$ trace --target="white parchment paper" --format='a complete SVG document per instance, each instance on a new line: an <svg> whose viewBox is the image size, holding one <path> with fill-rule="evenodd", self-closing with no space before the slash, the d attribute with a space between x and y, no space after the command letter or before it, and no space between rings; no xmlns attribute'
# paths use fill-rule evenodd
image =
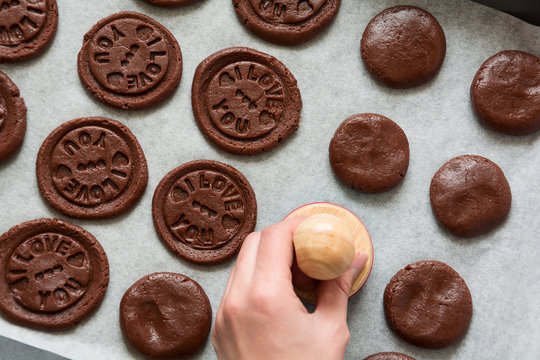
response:
<svg viewBox="0 0 540 360"><path fill-rule="evenodd" d="M59 28L51 47L45 54L25 63L0 65L18 86L28 108L28 128L21 152L0 165L0 234L23 221L44 217L60 217L86 228L102 243L110 262L110 283L102 305L95 313L72 330L51 334L11 324L0 316L0 334L75 359L120 359L141 358L123 342L118 321L118 306L124 291L139 278L154 271L181 272L201 283L210 298L215 314L233 261L214 266L197 266L177 258L162 245L151 222L151 199L158 182L170 170L187 161L204 158L225 162L242 171L254 187L259 205L257 230L281 220L297 206L316 201L329 201L348 207L363 220L373 239L375 254L373 271L362 291L349 301L349 324L352 336L345 358L358 359L379 351L400 351L420 359L535 359L540 355L540 148L540 133L525 137L510 137L493 132L478 124L469 103L469 84L483 60L504 49L521 49L540 57L540 29L503 13L466 0L444 1L412 0L407 3L425 8L439 20L447 37L447 55L438 77L424 86L407 90L392 90L371 79L361 60L359 46L363 29L375 14L401 2L392 0L343 0L339 13L330 28L308 44L295 47L283 47L264 42L247 31L238 20L230 0L202 0L189 7L169 10L153 7L140 0L58 0ZM248 46L280 58L297 79L304 103L299 131L273 151L259 156L243 157L223 152L206 141L195 124L190 101L191 83L196 65L211 53L229 46ZM85 221L68 218L49 207L40 196L35 179L35 160L39 146L50 132L65 121L84 116L105 116L121 121L130 128L144 148L149 168L149 183L143 198L131 212L110 221ZM77 74L76 59L85 33L101 18L123 10L139 11L159 21L175 35L183 51L183 73L180 87L168 102L147 111L119 111L95 101L83 88ZM474 310L471 326L463 340L445 350L421 350L399 339L385 323L382 302L383 290L392 276L406 264L425 259L440 260L455 268L466 281L472 293ZM500 165L511 186L513 196L512 209L506 222L492 233L472 239L458 239L438 225L429 206L429 184L434 173L447 159L464 154L481 154ZM403 183L391 192L374 196L358 193L340 184L333 176L328 161L328 145L335 130L346 117L359 112L376 112L391 118L404 129L410 144L410 167ZM216 358L210 340L195 358L205 359Z"/></svg>

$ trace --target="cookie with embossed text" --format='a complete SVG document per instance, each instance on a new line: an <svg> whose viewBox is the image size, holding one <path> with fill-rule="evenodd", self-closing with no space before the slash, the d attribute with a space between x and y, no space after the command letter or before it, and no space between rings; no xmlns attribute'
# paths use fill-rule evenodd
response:
<svg viewBox="0 0 540 360"><path fill-rule="evenodd" d="M196 160L182 165L169 172L161 181L155 191L152 204L152 214L156 231L167 247L182 258L197 263L215 263L228 259L239 250L245 237L254 230L257 216L257 205L254 191L245 177L235 168L220 162L209 160Z"/></svg>
<svg viewBox="0 0 540 360"><path fill-rule="evenodd" d="M108 105L122 109L145 109L161 103L171 96L180 82L182 70L182 59L180 47L172 34L162 25L148 16L134 12L119 12L101 20L84 36L83 45L78 56L78 72L82 83L96 98Z"/></svg>
<svg viewBox="0 0 540 360"><path fill-rule="evenodd" d="M233 47L216 52L201 62L195 72L192 87L192 106L196 120L202 133L217 146L229 152L245 155L257 154L272 149L281 143L298 128L302 103L296 80L286 66L272 56L247 47Z"/></svg>
<svg viewBox="0 0 540 360"><path fill-rule="evenodd" d="M25 222L12 228L0 237L0 312L12 321L23 325L50 330L58 330L72 327L89 315L100 305L107 288L109 277L109 268L106 254L98 241L89 233L80 227L58 219L38 219Z"/></svg>
<svg viewBox="0 0 540 360"><path fill-rule="evenodd" d="M233 4L237 15L241 22L253 33L264 40L281 45L296 45L312 39L324 30L336 16L340 6L340 0L233 0Z"/></svg>
<svg viewBox="0 0 540 360"><path fill-rule="evenodd" d="M109 218L123 213L132 208L144 192L147 184L148 174L146 159L138 141L128 128L119 122L111 119L99 117L87 117L69 121L59 126L44 141L38 153L36 165L36 172L39 190L47 202L58 211L73 217L91 219Z"/></svg>
<svg viewBox="0 0 540 360"><path fill-rule="evenodd" d="M56 0L10 0L1 2L0 19L0 62L19 62L35 56L47 48L53 39L57 29L58 19L58 12Z"/></svg>
<svg viewBox="0 0 540 360"><path fill-rule="evenodd" d="M20 96L19 90L17 87L6 74L0 71L0 161L4 160L9 157L19 149L24 139L26 131L26 115L27 109L23 100Z"/></svg>

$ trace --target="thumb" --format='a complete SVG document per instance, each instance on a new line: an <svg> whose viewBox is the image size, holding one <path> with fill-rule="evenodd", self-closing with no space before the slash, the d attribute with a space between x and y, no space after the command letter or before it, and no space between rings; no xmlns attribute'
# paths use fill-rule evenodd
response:
<svg viewBox="0 0 540 360"><path fill-rule="evenodd" d="M335 279L320 282L317 291L317 307L316 311L319 315L339 321L340 320L346 321L347 309L347 305L349 296L353 281L358 275L367 263L368 255L360 250L356 252L356 254L350 268L343 274L339 277Z"/></svg>

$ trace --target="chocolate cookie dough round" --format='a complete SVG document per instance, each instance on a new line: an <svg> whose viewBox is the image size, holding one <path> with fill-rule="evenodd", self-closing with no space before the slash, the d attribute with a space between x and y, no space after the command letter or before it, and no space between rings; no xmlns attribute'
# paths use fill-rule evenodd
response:
<svg viewBox="0 0 540 360"><path fill-rule="evenodd" d="M502 170L494 163L488 159L477 155L463 155L452 159L443 165L436 173L431 181L430 192L430 199L433 212L442 225L454 234L463 237L471 237L483 234L495 228L505 220L510 210L512 197L510 187Z"/></svg>
<svg viewBox="0 0 540 360"><path fill-rule="evenodd" d="M114 217L132 208L144 192L147 184L148 174L145 156L136 138L127 127L115 120L99 117L89 117L69 121L56 128L44 141L37 156L36 171L39 190L47 202L57 210L69 216L88 219L97 219Z"/></svg>
<svg viewBox="0 0 540 360"><path fill-rule="evenodd" d="M402 129L393 121L381 115L368 113L352 115L342 123L336 131L330 143L329 152L330 164L336 176L343 182L354 189L369 193L378 193L390 190L402 181L407 171L409 162L409 146L407 138Z"/></svg>
<svg viewBox="0 0 540 360"><path fill-rule="evenodd" d="M172 34L162 25L148 16L134 12L119 12L100 20L84 37L83 46L78 55L78 72L83 85L97 98L104 103L117 108L126 109L145 109L158 104L169 98L176 89L180 81L182 70L182 59L180 47Z"/></svg>
<svg viewBox="0 0 540 360"><path fill-rule="evenodd" d="M156 231L167 247L182 258L197 263L216 263L232 257L240 248L245 237L254 230L256 222L257 206L254 192L246 178L236 169L228 165L213 160L196 160L182 165L168 173L161 181L157 187L153 197L152 210L153 219Z"/></svg>
<svg viewBox="0 0 540 360"><path fill-rule="evenodd" d="M211 141L220 148L233 153L248 155L260 153L271 149L281 143L292 133L298 129L302 102L296 79L285 66L275 58L267 54L246 47L235 47L218 51L201 62L195 72L192 88L192 104L195 117L201 131Z"/></svg>
<svg viewBox="0 0 540 360"><path fill-rule="evenodd" d="M212 312L211 305L207 296L203 289L198 283L183 275L174 273L162 272L147 275L140 279L127 290L123 296L120 305L120 323L122 332L129 343L147 358L176 358L193 354L203 345L210 331L212 319Z"/></svg>
<svg viewBox="0 0 540 360"><path fill-rule="evenodd" d="M27 109L23 100L20 96L19 90L17 87L6 74L0 71L0 161L5 160L17 151L23 142L26 130L26 115Z"/></svg>
<svg viewBox="0 0 540 360"><path fill-rule="evenodd" d="M267 41L282 45L296 45L310 40L320 33L329 25L336 15L339 9L340 4L340 0L259 0L233 0L233 4L237 15L240 21L255 35Z"/></svg>
<svg viewBox="0 0 540 360"><path fill-rule="evenodd" d="M185 6L190 5L200 0L144 0L147 2L153 5L162 7L171 8Z"/></svg>
<svg viewBox="0 0 540 360"><path fill-rule="evenodd" d="M411 357L401 353L391 352L383 352L379 353L373 354L365 358L364 360L415 360L415 359Z"/></svg>
<svg viewBox="0 0 540 360"><path fill-rule="evenodd" d="M108 285L109 271L107 256L99 243L90 233L75 225L56 219L39 219L23 223L12 228L0 237L0 311L9 319L19 324L49 330L58 330L72 327L96 309L102 300Z"/></svg>
<svg viewBox="0 0 540 360"><path fill-rule="evenodd" d="M454 269L444 263L436 261L420 261L406 266L392 278L386 287L384 294L384 310L388 324L400 337L414 345L425 348L438 349L446 347L456 342L467 332L472 316L472 298L466 283Z"/></svg>
<svg viewBox="0 0 540 360"><path fill-rule="evenodd" d="M47 48L53 39L56 32L58 21L58 12L56 0L13 0L9 1L2 1L0 15L0 63L5 62L17 62L25 60L35 56Z"/></svg>
<svg viewBox="0 0 540 360"><path fill-rule="evenodd" d="M521 136L532 134L540 129L540 59L534 55L521 51L513 51L507 50L496 54L485 61L476 74L471 85L470 94L472 106L479 120L488 127L504 134Z"/></svg>
<svg viewBox="0 0 540 360"><path fill-rule="evenodd" d="M386 85L393 88L408 88L424 84L435 76L442 65L446 51L446 42L443 30L437 20L428 12L420 8L412 6L396 6L384 10L371 20L364 31L361 41L361 56L370 73Z"/></svg>

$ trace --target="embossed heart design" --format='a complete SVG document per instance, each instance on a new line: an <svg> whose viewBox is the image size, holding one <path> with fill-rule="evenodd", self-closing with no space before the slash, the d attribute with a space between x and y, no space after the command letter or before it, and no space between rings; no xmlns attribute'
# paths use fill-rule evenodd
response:
<svg viewBox="0 0 540 360"><path fill-rule="evenodd" d="M308 0L300 0L297 7L297 11L299 15L304 16L308 15L309 13L313 11L313 7L311 5Z"/></svg>
<svg viewBox="0 0 540 360"><path fill-rule="evenodd" d="M223 72L225 73L222 73L219 79L219 86L230 86L235 83L235 79L230 76L227 72Z"/></svg>
<svg viewBox="0 0 540 360"><path fill-rule="evenodd" d="M227 232L231 232L236 230L236 229L240 224L240 222L235 218L227 214L223 216L222 220L222 224L224 228Z"/></svg>

